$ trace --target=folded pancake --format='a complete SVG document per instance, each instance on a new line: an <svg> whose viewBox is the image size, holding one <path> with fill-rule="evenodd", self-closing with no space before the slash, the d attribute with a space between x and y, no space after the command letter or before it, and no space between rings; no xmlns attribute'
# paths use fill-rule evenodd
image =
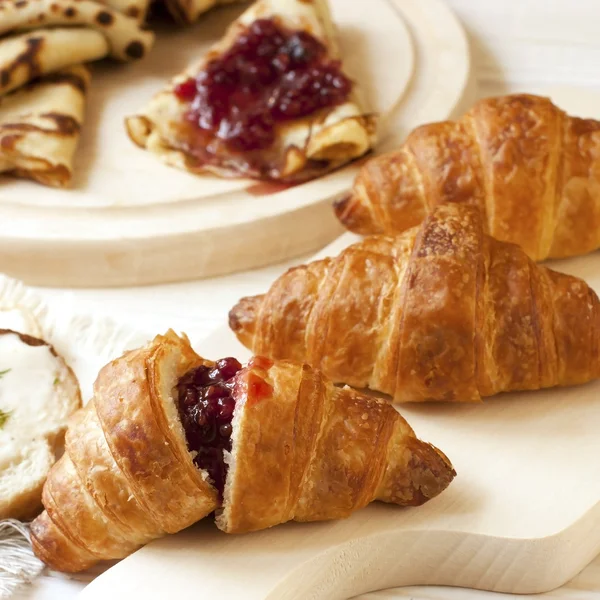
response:
<svg viewBox="0 0 600 600"><path fill-rule="evenodd" d="M23 0L4 2L0 1L0 171L30 178L50 186L66 186L71 179L73 158L79 139L89 75L82 63L109 57L123 61L141 59L150 49L154 40L153 34L143 29L139 21L145 17L148 0L132 0L139 9L132 11L123 1L119 7L129 11L129 17L113 6L89 0Z"/></svg>
<svg viewBox="0 0 600 600"><path fill-rule="evenodd" d="M245 1L243 0L165 0L165 4L168 10L176 21L186 24L195 22L201 14L206 12L215 6L225 4L230 4L236 2Z"/></svg>
<svg viewBox="0 0 600 600"><path fill-rule="evenodd" d="M73 159L79 138L84 115L85 97L90 78L88 70L81 64L42 77L15 91L0 98L0 172L8 172L17 176L31 178L43 184L53 186L66 186L71 179Z"/></svg>
<svg viewBox="0 0 600 600"><path fill-rule="evenodd" d="M333 24L326 0L259 0L246 11L230 27L222 40L216 44L200 62L172 80L165 90L158 93L141 113L126 120L128 131L134 143L157 154L168 164L194 172L208 171L225 176L244 176L293 182L306 180L322 174L366 153L374 143L376 118L363 111L357 98L357 85L343 72Z"/></svg>
<svg viewBox="0 0 600 600"><path fill-rule="evenodd" d="M49 27L64 26L89 28L100 32L106 39L109 45L109 55L113 58L124 61L139 59L146 55L152 45L154 37L151 32L143 29L135 18L129 17L115 9L101 3L88 0L25 0L27 1L3 2L0 23L0 36L24 30L43 30ZM76 49L75 45L68 49L72 51Z"/></svg>
<svg viewBox="0 0 600 600"><path fill-rule="evenodd" d="M135 19L140 23L144 23L146 19L151 2L151 0L106 0L102 3L121 13Z"/></svg>
<svg viewBox="0 0 600 600"><path fill-rule="evenodd" d="M19 87L36 78L69 66L102 58L108 54L109 46L105 37L95 30L80 28L55 28L20 34L0 40L0 96Z"/></svg>

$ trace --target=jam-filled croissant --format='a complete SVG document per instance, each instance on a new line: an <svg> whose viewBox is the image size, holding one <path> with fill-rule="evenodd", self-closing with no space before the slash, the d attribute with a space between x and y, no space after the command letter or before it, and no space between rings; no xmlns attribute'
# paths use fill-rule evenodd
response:
<svg viewBox="0 0 600 600"><path fill-rule="evenodd" d="M336 213L346 228L361 234L397 234L417 225L440 203L466 203L479 207L484 215L487 232L498 239L519 244L532 259L539 260L585 254L600 247L600 121L570 117L546 98L532 95L510 95L481 100L459 120L428 124L415 129L399 149L368 161L361 169L350 193L336 204Z"/></svg>
<svg viewBox="0 0 600 600"><path fill-rule="evenodd" d="M532 262L520 247L485 236L481 213L474 207L450 204L437 207L422 225L396 237L373 236L344 250L340 255L291 269L277 280L265 295L242 299L230 312L230 325L242 343L256 353L274 358L302 361L322 370L330 379L360 388L367 387L389 394L397 401L474 401L504 391L529 390L587 382L600 376L600 307L597 295L580 279L546 269Z"/></svg>
<svg viewBox="0 0 600 600"><path fill-rule="evenodd" d="M406 505L420 505L444 490L456 474L447 458L436 448L417 439L406 421L387 403L350 390L335 388L320 372L305 365L254 358L245 369L231 357L212 364L196 355L186 339L169 332L144 348L128 353L104 367L96 381L93 400L77 414L67 433L66 452L49 475L43 494L45 510L32 524L32 544L37 555L54 569L71 572L85 569L99 560L121 558L152 539L181 530L217 509L217 525L226 532L238 533L261 529L291 520L306 521L343 518L374 500Z"/></svg>

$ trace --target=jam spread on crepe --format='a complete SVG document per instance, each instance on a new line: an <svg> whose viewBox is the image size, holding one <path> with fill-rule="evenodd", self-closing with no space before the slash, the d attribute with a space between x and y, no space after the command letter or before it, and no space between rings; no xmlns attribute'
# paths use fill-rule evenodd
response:
<svg viewBox="0 0 600 600"><path fill-rule="evenodd" d="M224 451L231 451L232 420L235 407L235 401L232 396L235 375L242 367L235 358L225 358L218 361L213 368L201 366L189 372L181 378L177 386L179 416L185 431L189 450L197 453L193 461L197 467L207 471L222 498L227 471L227 465L224 459Z"/></svg>
<svg viewBox="0 0 600 600"><path fill-rule="evenodd" d="M188 151L203 162L218 162L219 154L259 154L275 145L277 125L311 115L320 110L342 104L347 100L352 89L352 82L342 73L340 61L328 59L326 46L308 32L285 29L276 19L258 19L244 31L224 54L210 61L201 72L176 86L174 92L179 99L189 105L186 114L188 129Z"/></svg>

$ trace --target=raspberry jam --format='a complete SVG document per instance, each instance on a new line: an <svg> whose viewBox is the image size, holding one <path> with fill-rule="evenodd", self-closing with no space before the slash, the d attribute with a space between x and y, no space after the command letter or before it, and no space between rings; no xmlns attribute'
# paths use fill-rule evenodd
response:
<svg viewBox="0 0 600 600"><path fill-rule="evenodd" d="M197 452L194 461L197 467L208 472L212 482L222 498L227 471L227 465L224 460L224 451L231 451L232 420L236 403L231 394L235 376L242 366L235 358L225 358L218 361L214 368L201 366L189 372L181 378L177 386L179 416L184 428L189 450Z"/></svg>
<svg viewBox="0 0 600 600"><path fill-rule="evenodd" d="M196 77L188 79L176 86L174 92L181 101L189 104L187 119L196 129L196 136L203 149L189 147L189 152L206 153L216 156L222 148L230 152L245 153L265 150L272 146L276 138L275 129L278 123L306 116L322 109L338 105L346 101L352 89L352 83L341 71L341 62L327 58L327 49L318 39L306 32L289 30L273 19L259 19L239 35L230 49L221 56L210 61Z"/></svg>
<svg viewBox="0 0 600 600"><path fill-rule="evenodd" d="M248 364L249 369L255 368L267 371L273 366L274 362L270 359L263 356L258 355L251 358Z"/></svg>
<svg viewBox="0 0 600 600"><path fill-rule="evenodd" d="M252 372L249 372L246 380L247 394L247 405L250 406L257 404L263 400L272 396L273 392L272 386L261 377Z"/></svg>

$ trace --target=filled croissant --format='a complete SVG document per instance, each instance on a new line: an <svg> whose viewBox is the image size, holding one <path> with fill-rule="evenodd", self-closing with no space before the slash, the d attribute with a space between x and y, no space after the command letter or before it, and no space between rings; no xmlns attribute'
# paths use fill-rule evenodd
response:
<svg viewBox="0 0 600 600"><path fill-rule="evenodd" d="M186 443L185 435L172 392L178 380L187 373L207 363L195 353L186 341L170 334L165 337L158 337L149 346L128 353L104 367L95 382L93 399L71 419L66 435L65 453L52 469L44 487L42 498L45 510L31 525L31 538L35 554L55 570L71 572L80 571L103 559L121 558L153 539L185 528L212 512L218 505L218 492L208 481L207 473L195 467Z"/></svg>
<svg viewBox="0 0 600 600"><path fill-rule="evenodd" d="M232 357L213 363L197 356L186 339L169 332L144 348L129 353L104 367L96 381L93 400L77 414L67 433L65 454L49 475L42 498L46 510L32 523L31 534L34 552L54 569L71 572L85 569L99 560L121 558L156 537L181 530L217 509L217 526L229 533L249 532L292 520L307 521L343 518L376 499L401 505L419 505L443 491L456 474L447 458L436 448L417 439L408 424L386 403L351 390L335 388L320 372L304 365L255 357L245 369Z"/></svg>
<svg viewBox="0 0 600 600"><path fill-rule="evenodd" d="M477 205L483 213L486 231L495 238L519 244L534 261L585 254L600 247L600 121L570 117L546 98L529 95L513 95L482 100L459 120L430 124L415 129L400 149L368 161L360 171L349 194L336 203L336 215L348 229L361 234L400 233L420 223L437 205L445 203L463 203Z"/></svg>
<svg viewBox="0 0 600 600"><path fill-rule="evenodd" d="M597 295L581 280L534 264L518 246L498 241L485 234L481 213L473 206L448 204L437 207L422 225L396 237L373 236L345 249L337 258L328 258L289 270L275 282L266 295L244 298L230 311L230 325L241 342L253 351L276 359L288 358L309 363L336 382L377 390L392 395L395 401L474 401L503 391L528 390L587 382L600 376L600 309Z"/></svg>

